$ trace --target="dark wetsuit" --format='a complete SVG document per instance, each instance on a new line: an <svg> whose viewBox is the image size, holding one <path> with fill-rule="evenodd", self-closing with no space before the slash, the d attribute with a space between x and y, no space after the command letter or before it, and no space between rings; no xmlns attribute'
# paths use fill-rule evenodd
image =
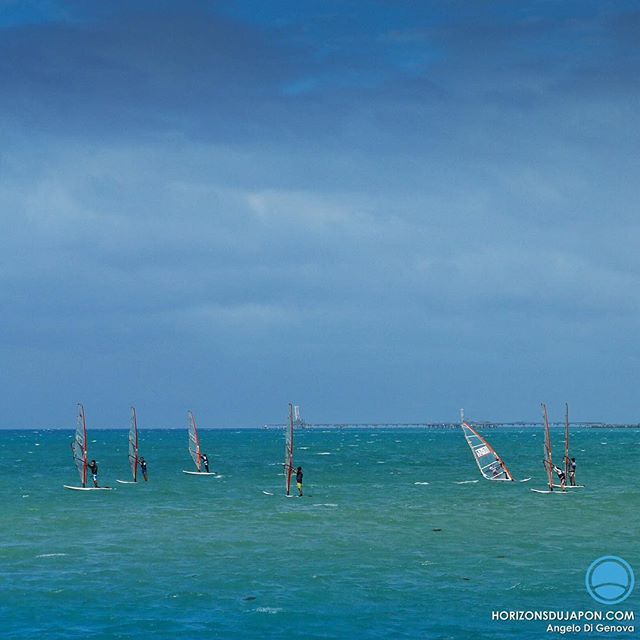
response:
<svg viewBox="0 0 640 640"><path fill-rule="evenodd" d="M98 464L94 461L92 463L88 464L88 468L92 475L92 479L94 483L95 487L96 485L97 487Z"/></svg>
<svg viewBox="0 0 640 640"><path fill-rule="evenodd" d="M147 479L147 465L146 461L142 460L140 461L140 465L141 473L142 473L145 480Z"/></svg>
<svg viewBox="0 0 640 640"><path fill-rule="evenodd" d="M203 464L206 472L209 473L209 466L208 459L206 455L202 455L201 458Z"/></svg>

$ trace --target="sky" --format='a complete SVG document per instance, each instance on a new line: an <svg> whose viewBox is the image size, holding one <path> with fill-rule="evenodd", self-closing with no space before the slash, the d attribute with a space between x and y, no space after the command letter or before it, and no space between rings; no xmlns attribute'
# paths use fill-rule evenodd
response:
<svg viewBox="0 0 640 640"><path fill-rule="evenodd" d="M636 390L640 375L640 157L640 5L637 1L281 0L176 1L160 0L4 0L0 14L0 428L74 427L77 402L84 402L89 427L125 427L133 403L142 427L181 427L190 408L202 426L253 427L285 420L289 400L299 404L307 422L455 422L460 408L478 420L539 420L541 402L548 402L551 418L561 420L567 401L574 420L640 422Z"/></svg>

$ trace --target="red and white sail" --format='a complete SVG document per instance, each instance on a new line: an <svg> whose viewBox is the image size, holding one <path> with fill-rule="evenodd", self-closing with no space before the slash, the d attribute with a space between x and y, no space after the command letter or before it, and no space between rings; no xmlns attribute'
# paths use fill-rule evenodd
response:
<svg viewBox="0 0 640 640"><path fill-rule="evenodd" d="M284 471L286 495L290 495L291 484L291 480L293 472L294 431L294 411L293 406L290 402L289 407L289 416L288 423L286 427L285 438L285 452Z"/></svg>
<svg viewBox="0 0 640 640"><path fill-rule="evenodd" d="M465 438L472 452L477 465L483 477L488 480L509 481L515 480L508 468L502 459L488 442L478 433L467 422L463 421L461 425Z"/></svg>
<svg viewBox="0 0 640 640"><path fill-rule="evenodd" d="M192 412L188 410L188 436L189 442L188 444L189 452L195 464L198 471L201 471L201 458L199 437L195 418Z"/></svg>
<svg viewBox="0 0 640 640"><path fill-rule="evenodd" d="M83 405L79 403L78 408L77 425L74 440L71 444L73 454L74 462L78 470L82 486L86 487L88 459L87 440L86 419Z"/></svg>
<svg viewBox="0 0 640 640"><path fill-rule="evenodd" d="M552 455L552 449L550 427L548 417L547 408L545 404L542 404L544 427L544 463L546 471L547 471L549 487L551 491L553 490L554 480L553 475L554 471L554 467Z"/></svg>
<svg viewBox="0 0 640 640"><path fill-rule="evenodd" d="M129 436L129 450L128 452L129 462L132 471L133 481L137 483L137 477L139 462L139 448L137 420L136 411L134 407L131 407L131 412Z"/></svg>

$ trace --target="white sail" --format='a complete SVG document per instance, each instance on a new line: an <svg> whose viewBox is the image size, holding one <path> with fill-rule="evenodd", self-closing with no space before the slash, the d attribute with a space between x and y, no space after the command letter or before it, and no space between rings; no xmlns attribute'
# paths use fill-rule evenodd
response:
<svg viewBox="0 0 640 640"><path fill-rule="evenodd" d="M135 407L131 407L131 412L129 436L129 451L128 455L133 477L133 481L137 483L137 476L139 463L138 436L137 419Z"/></svg>
<svg viewBox="0 0 640 640"><path fill-rule="evenodd" d="M83 405L79 403L76 430L74 440L71 445L75 465L77 467L82 485L82 487L86 487L88 459L86 421Z"/></svg>
<svg viewBox="0 0 640 640"><path fill-rule="evenodd" d="M463 421L461 425L465 438L472 452L477 465L483 477L488 480L509 481L513 481L514 479L511 473L502 459L486 440L471 427L467 422Z"/></svg>
<svg viewBox="0 0 640 640"><path fill-rule="evenodd" d="M286 495L290 495L292 472L293 474L293 461L294 439L294 411L293 406L290 402L289 407L289 418L285 433L285 452L284 471Z"/></svg>
<svg viewBox="0 0 640 640"><path fill-rule="evenodd" d="M195 464L198 471L201 471L201 459L199 438L197 428L195 417L191 411L188 411L188 424L189 452Z"/></svg>

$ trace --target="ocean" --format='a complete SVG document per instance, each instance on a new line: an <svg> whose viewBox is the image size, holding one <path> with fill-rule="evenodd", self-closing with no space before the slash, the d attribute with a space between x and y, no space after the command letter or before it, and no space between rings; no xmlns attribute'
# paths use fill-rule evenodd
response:
<svg viewBox="0 0 640 640"><path fill-rule="evenodd" d="M640 504L638 476L639 429L574 429L571 450L578 462L578 481L587 487L562 495L538 495L529 489L545 487L541 428L502 428L482 432L518 478L532 477L528 483L491 482L482 480L461 431L443 429L309 429L297 431L295 464L304 466L304 498L285 498L283 473L284 433L277 429L201 430L201 446L222 478L189 476L181 472L192 469L185 430L147 430L141 421L140 451L149 463L149 482L118 486L116 479L129 479L126 430L89 430L89 457L99 461L101 483L117 487L111 492L73 492L62 487L79 481L71 456L72 430L0 431L0 488L2 503L0 562L0 636L5 640L183 638L415 639L531 639L565 637L547 630L548 621L492 620L492 611L638 611L638 590L615 608L594 601L585 588L585 570L599 556L614 555L626 559L637 571L640 566ZM573 637L631 638L635 635L620 630L605 634L574 632ZM563 455L563 430L553 430L556 459Z"/></svg>

